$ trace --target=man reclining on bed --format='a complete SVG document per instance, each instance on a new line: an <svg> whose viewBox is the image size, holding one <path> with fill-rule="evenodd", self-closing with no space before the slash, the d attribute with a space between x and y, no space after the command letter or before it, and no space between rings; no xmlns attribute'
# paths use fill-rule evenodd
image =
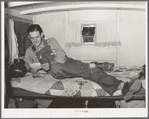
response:
<svg viewBox="0 0 149 119"><path fill-rule="evenodd" d="M34 24L28 27L28 35L31 40L33 45L29 47L26 51L25 58L26 66L27 70L32 72L33 76L34 75L39 71L34 69L33 69L27 64L37 63L41 63L41 67L48 73L52 75L53 77L58 79L71 78L82 77L82 78L90 80L97 83L98 84L108 93L112 96L115 91L117 90L121 90L123 96L126 101L132 98L134 93L140 90L141 88L141 81L139 80L134 80L125 83L120 80L119 80L114 77L109 75L102 70L96 67L97 66L93 63L84 63L78 60L75 60L66 56L66 54L59 44L54 38L50 38L46 40L45 41L44 36L42 28L37 24Z"/></svg>

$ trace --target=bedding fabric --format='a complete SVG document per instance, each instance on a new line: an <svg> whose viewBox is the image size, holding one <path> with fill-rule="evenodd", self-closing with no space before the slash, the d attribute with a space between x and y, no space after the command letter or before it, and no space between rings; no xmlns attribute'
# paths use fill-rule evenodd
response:
<svg viewBox="0 0 149 119"><path fill-rule="evenodd" d="M80 78L75 78L57 79L53 78L50 74L45 74L47 75L41 74L43 76L41 76L34 78L33 78L31 73L27 73L25 77L17 79L15 78L11 79L11 83L12 87L16 87L20 88L37 93L50 95L57 96L78 97L90 97L105 96L109 96L109 94L104 90L103 90L101 86L94 82ZM111 72L105 72L115 77L119 80L121 80L125 82L131 80L133 76L137 75L141 70L141 68L139 67L117 67ZM120 90L116 90L113 95L121 95L121 91Z"/></svg>

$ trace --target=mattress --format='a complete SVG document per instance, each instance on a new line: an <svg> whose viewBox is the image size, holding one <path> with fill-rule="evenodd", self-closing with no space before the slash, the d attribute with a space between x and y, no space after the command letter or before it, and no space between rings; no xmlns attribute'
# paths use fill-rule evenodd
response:
<svg viewBox="0 0 149 119"><path fill-rule="evenodd" d="M78 97L91 97L106 96L110 96L101 86L94 82L89 80L86 80L80 77L79 78L75 78L57 79L54 78L49 74L44 75L46 74L41 75L38 77L33 78L31 73L28 72L23 78L12 78L10 82L12 87L24 89L28 91L34 92L36 93L49 95L56 96ZM137 66L126 66L124 67L115 67L113 71L107 72L106 73L115 77L119 80L121 80L125 82L132 80L134 76L135 76L141 72L141 67ZM114 92L113 96L116 96L121 95L121 91L120 90L116 90L118 91Z"/></svg>

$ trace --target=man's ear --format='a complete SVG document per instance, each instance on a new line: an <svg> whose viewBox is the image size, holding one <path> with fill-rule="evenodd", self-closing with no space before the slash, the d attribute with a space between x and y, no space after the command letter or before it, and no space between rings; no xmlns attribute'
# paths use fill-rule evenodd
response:
<svg viewBox="0 0 149 119"><path fill-rule="evenodd" d="M41 38L44 38L44 33L42 31L41 36Z"/></svg>

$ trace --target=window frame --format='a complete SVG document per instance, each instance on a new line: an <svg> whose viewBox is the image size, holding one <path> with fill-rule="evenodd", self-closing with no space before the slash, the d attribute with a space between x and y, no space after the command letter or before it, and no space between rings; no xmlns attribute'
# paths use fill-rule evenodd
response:
<svg viewBox="0 0 149 119"><path fill-rule="evenodd" d="M95 23L82 23L81 26L81 32L80 30L81 37L81 41L82 45L95 45L96 40L97 36L96 33L97 35L97 24ZM95 31L93 39L93 42L84 42L84 37L83 39L82 31L84 27L95 27Z"/></svg>

